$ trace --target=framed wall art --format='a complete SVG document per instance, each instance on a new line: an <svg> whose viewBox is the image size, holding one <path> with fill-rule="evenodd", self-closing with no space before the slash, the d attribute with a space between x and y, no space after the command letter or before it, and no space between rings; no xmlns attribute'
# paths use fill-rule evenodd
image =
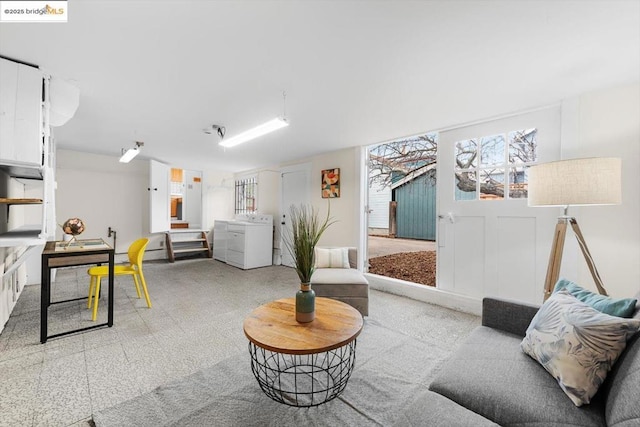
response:
<svg viewBox="0 0 640 427"><path fill-rule="evenodd" d="M332 169L322 170L322 184L322 198L336 198L340 197L340 168L334 168Z"/></svg>

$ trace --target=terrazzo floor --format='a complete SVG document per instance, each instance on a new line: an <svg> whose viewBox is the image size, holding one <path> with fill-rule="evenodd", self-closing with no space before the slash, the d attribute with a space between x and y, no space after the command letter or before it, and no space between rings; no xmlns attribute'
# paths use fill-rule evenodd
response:
<svg viewBox="0 0 640 427"><path fill-rule="evenodd" d="M211 366L229 357L247 351L247 341L242 331L243 318L256 307L274 299L294 296L299 281L293 269L275 266L243 271L211 259L188 259L174 263L154 262L145 263L145 273L153 308L147 308L144 299L138 299L130 277L116 277L114 326L49 340L46 344L39 344L40 310L40 286L26 286L0 338L0 426L90 426L93 413L150 391L157 387ZM399 331L417 338L436 339L442 348L453 348L480 322L478 317L386 293L370 290L370 317L393 323ZM50 308L49 334L93 324L85 300L55 305ZM52 292L52 301L84 296L88 290L86 268L58 269ZM106 291L102 297L97 322L106 322Z"/></svg>

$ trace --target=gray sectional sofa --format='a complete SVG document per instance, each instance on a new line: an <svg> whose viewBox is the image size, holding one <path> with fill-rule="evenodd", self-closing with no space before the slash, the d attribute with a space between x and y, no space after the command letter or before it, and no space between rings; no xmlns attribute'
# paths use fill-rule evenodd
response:
<svg viewBox="0 0 640 427"><path fill-rule="evenodd" d="M640 333L636 333L628 342L625 349L590 404L577 407L563 392L554 378L539 364L521 351L520 344L532 319L540 307L486 297L483 301L482 325L475 329L464 343L444 365L430 385L429 390L425 390L410 403L396 425L469 426L499 425L504 426L599 426L640 427ZM633 317L640 318L639 301ZM640 293L636 298L640 301Z"/></svg>

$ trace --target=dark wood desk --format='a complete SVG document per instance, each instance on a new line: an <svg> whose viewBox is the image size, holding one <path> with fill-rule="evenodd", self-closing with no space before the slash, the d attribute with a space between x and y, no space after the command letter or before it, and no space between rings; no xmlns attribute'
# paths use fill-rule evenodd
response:
<svg viewBox="0 0 640 427"><path fill-rule="evenodd" d="M47 339L107 326L112 327L113 323L114 279L114 249L99 238L90 240L77 240L68 245L68 242L48 242L45 246L41 259L42 264L41 279L41 320L40 339L41 343L46 343ZM55 268L87 265L108 263L109 274L108 293L108 319L107 323L98 324L52 335L48 335L48 309L50 305L86 299L86 297L51 302L51 270Z"/></svg>

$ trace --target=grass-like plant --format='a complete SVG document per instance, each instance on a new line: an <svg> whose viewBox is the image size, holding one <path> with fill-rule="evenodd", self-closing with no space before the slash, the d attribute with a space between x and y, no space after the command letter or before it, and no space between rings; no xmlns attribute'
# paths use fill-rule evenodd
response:
<svg viewBox="0 0 640 427"><path fill-rule="evenodd" d="M311 206L307 205L302 205L298 206L292 205L290 211L291 228L286 231L284 241L293 258L295 264L295 268L301 283L310 283L311 277L314 271L314 249L324 231L335 222L330 216L330 207L328 208L326 217L322 222L319 218L318 210Z"/></svg>

